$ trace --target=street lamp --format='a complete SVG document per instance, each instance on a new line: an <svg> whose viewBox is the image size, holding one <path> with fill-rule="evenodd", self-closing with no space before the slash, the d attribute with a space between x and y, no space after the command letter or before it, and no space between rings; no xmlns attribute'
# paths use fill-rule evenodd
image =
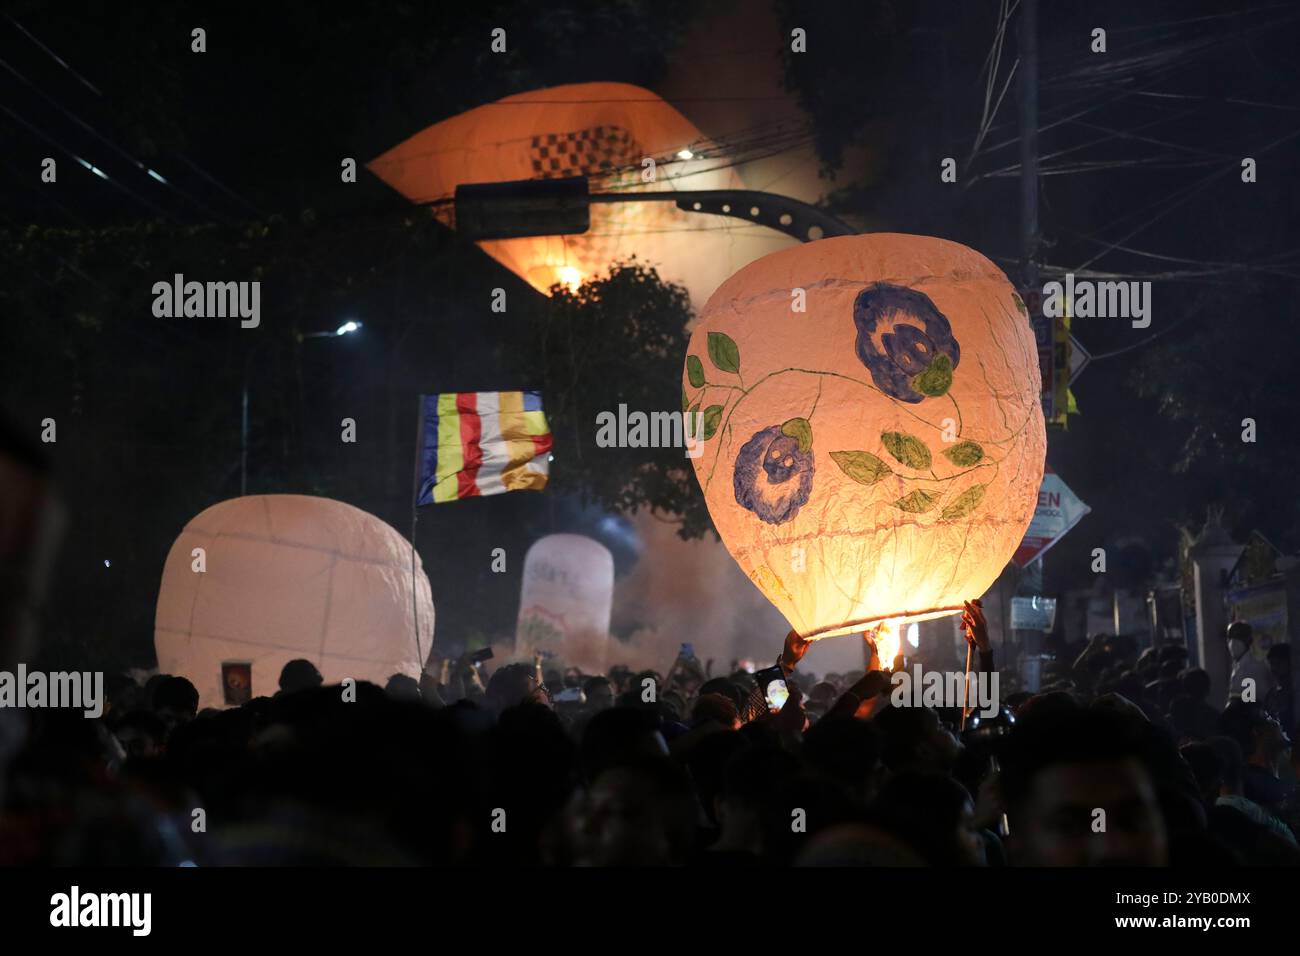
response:
<svg viewBox="0 0 1300 956"><path fill-rule="evenodd" d="M241 497L247 494L247 469L249 426L249 382L252 360L256 352L251 348L247 356L244 370L242 394L240 491ZM311 338L333 338L345 336L359 331L363 324L354 320L347 320L334 331L324 331L308 333L298 333L296 337L298 342Z"/></svg>
<svg viewBox="0 0 1300 956"><path fill-rule="evenodd" d="M334 331L323 331L307 333L298 333L297 338L300 342L305 339L312 338L331 338L344 336L358 331L362 328L362 323L352 320L347 320Z"/></svg>

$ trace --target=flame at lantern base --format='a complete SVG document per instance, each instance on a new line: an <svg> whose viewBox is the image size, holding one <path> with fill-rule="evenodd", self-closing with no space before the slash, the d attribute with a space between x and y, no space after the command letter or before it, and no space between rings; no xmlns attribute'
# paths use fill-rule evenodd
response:
<svg viewBox="0 0 1300 956"><path fill-rule="evenodd" d="M902 619L889 619L879 623L874 629L864 633L864 638L874 644L876 650L878 669L887 671L892 670L896 658L901 651Z"/></svg>

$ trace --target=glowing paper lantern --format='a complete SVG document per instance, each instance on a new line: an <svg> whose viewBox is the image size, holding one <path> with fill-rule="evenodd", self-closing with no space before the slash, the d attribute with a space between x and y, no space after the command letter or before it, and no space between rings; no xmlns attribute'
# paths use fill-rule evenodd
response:
<svg viewBox="0 0 1300 956"><path fill-rule="evenodd" d="M601 672L605 668L613 591L614 567L612 555L603 545L587 537L570 534L557 534L541 538L530 547L525 557L516 643L516 652L525 657L537 651L556 653L569 665L576 665L588 672Z"/></svg>
<svg viewBox="0 0 1300 956"><path fill-rule="evenodd" d="M417 563L412 601L412 559L410 542L383 521L348 504L329 499L292 495L265 495L226 500L205 510L187 524L171 548L164 568L156 612L155 643L160 670L189 678L200 692L200 706L224 706L223 665L251 663L252 696L274 695L281 668L292 658L312 660L328 684L348 677L382 684L396 672L418 677L422 662L416 648L413 616L418 613L420 650L427 655L432 643L434 612L428 579ZM226 667L226 681L244 681L247 668Z"/></svg>
<svg viewBox="0 0 1300 956"><path fill-rule="evenodd" d="M368 169L412 202L427 203L450 199L461 184L589 176L591 192L734 189L744 188L727 153L654 92L626 84L601 82L561 86L513 95L432 125L368 163ZM585 234L485 241L481 247L542 293L557 283L574 288L586 279L605 274L611 263L635 257L656 266L664 279L685 285L698 308L721 281L747 262L793 242L789 237L724 217L682 212L672 202L593 204L590 228ZM433 209L440 220L454 228L454 211L449 204ZM646 159L654 159L654 182L645 182Z"/></svg>
<svg viewBox="0 0 1300 956"><path fill-rule="evenodd" d="M693 463L716 528L736 561L800 634L811 639L880 628L891 633L885 659L895 652L901 624L952 614L988 589L1016 549L1033 514L1044 467L1045 441L1037 350L1026 310L1007 278L981 254L947 240L909 235L877 234L822 240L768 255L734 275L712 295L692 335L683 380L684 406L700 413L705 448Z"/></svg>

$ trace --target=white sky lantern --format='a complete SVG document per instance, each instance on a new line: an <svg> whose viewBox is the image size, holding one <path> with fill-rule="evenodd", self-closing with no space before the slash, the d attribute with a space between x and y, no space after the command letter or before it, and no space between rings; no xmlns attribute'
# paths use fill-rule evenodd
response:
<svg viewBox="0 0 1300 956"><path fill-rule="evenodd" d="M395 672L418 678L422 663L417 652L413 619L418 615L420 651L427 656L432 644L434 613L429 582L417 559L413 603L411 543L382 520L341 501L296 495L264 495L227 500L205 510L187 524L169 551L162 577L156 614L155 645L161 671L187 677L199 690L201 707L226 705L222 665L239 682L239 666L251 664L252 696L273 696L283 664L298 657L314 662L328 684L347 677L383 684Z"/></svg>
<svg viewBox="0 0 1300 956"><path fill-rule="evenodd" d="M1005 275L983 255L949 240L897 234L874 234L822 240L771 254L738 271L713 294L693 332L683 376L683 407L699 412L705 447L693 463L715 525L734 559L802 636L813 639L877 629L885 667L908 623L953 614L990 587L1015 550L1033 514L1044 467L1045 441L1037 350L1026 309Z"/></svg>
<svg viewBox="0 0 1300 956"><path fill-rule="evenodd" d="M517 632L516 653L525 658L535 651L550 651L560 656L566 665L575 665L590 673L604 672L606 662L614 580L614 561L608 549L590 538L572 534L556 534L541 538L530 547L525 557Z"/></svg>

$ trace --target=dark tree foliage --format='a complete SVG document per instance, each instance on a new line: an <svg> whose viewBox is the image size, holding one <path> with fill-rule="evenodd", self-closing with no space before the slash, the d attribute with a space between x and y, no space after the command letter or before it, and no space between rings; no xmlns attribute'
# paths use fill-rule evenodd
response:
<svg viewBox="0 0 1300 956"><path fill-rule="evenodd" d="M1184 328L1152 346L1150 358L1131 377L1137 392L1154 402L1180 442L1171 470L1179 483L1191 480L1200 485L1201 501L1223 509L1240 541L1254 529L1264 530L1272 542L1288 551L1300 545L1300 502L1295 493L1295 476L1300 473L1300 450L1295 422L1300 421L1300 389L1295 388L1296 349L1276 340L1277 315L1257 306L1269 301L1286 302L1285 313L1293 321L1300 307L1294 285L1273 290L1272 295L1240 296L1240 290L1224 286L1207 290L1189 311Z"/></svg>
<svg viewBox="0 0 1300 956"><path fill-rule="evenodd" d="M864 143L881 121L896 110L896 86L887 81L912 54L906 34L917 18L916 4L909 2L824 3L817 0L779 0L777 5L783 31L782 56L786 71L785 82L813 121L816 144L825 169L839 169L846 149ZM791 33L797 29L805 31L807 50L798 53L792 48Z"/></svg>
<svg viewBox="0 0 1300 956"><path fill-rule="evenodd" d="M545 309L538 312L526 336L527 346L515 353L514 363L520 374L538 373L555 439L553 479L557 488L579 493L586 500L626 514L646 508L667 520L681 521L680 534L689 539L713 530L685 448L600 447L597 443L597 416L606 412L618 417L621 404L630 413L681 413L680 384L692 310L685 289L661 280L653 268L634 261L612 267L607 276L587 282L574 291L556 285Z"/></svg>

